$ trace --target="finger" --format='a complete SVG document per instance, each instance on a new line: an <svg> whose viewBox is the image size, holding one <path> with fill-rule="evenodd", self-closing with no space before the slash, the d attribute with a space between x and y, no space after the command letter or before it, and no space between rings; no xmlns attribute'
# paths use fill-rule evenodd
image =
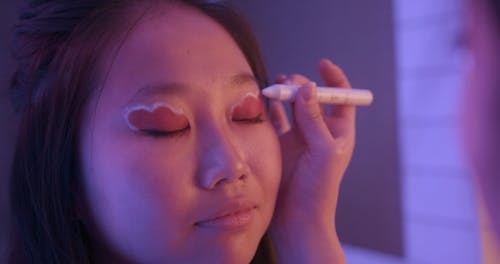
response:
<svg viewBox="0 0 500 264"><path fill-rule="evenodd" d="M282 135L288 132L291 128L291 126L289 120L287 116L286 111L283 105L280 101L275 100L271 100L270 105L270 113L271 121L278 135Z"/></svg>
<svg viewBox="0 0 500 264"><path fill-rule="evenodd" d="M290 76L289 76L287 80L287 83L290 84L301 86L309 82L311 82L308 78L300 74L294 74ZM320 110L322 115L325 116L326 112L326 110L325 106L321 105L320 106Z"/></svg>
<svg viewBox="0 0 500 264"><path fill-rule="evenodd" d="M325 123L321 113L321 109L316 96L316 83L309 82L301 87L295 103L296 104L294 110L296 118L297 124L308 146L312 149L321 149L330 146L333 141L333 138L330 133L328 128Z"/></svg>
<svg viewBox="0 0 500 264"><path fill-rule="evenodd" d="M331 60L323 58L320 61L318 69L320 74L328 86L331 86L343 88L351 88L349 81L340 67L332 63Z"/></svg>
<svg viewBox="0 0 500 264"><path fill-rule="evenodd" d="M322 59L319 64L318 70L320 74L326 83L327 86L343 88L347 89L351 89L351 86L347 78L341 68L334 64L328 59ZM351 105L332 105L332 117L345 118L352 119L354 122L355 114L355 107Z"/></svg>
<svg viewBox="0 0 500 264"><path fill-rule="evenodd" d="M280 84L285 83L285 81L286 81L288 77L284 74L282 74L278 75L275 79L275 83L279 83Z"/></svg>
<svg viewBox="0 0 500 264"><path fill-rule="evenodd" d="M311 81L306 77L300 74L293 74L289 76L288 77L286 81L287 84L291 84L301 86Z"/></svg>

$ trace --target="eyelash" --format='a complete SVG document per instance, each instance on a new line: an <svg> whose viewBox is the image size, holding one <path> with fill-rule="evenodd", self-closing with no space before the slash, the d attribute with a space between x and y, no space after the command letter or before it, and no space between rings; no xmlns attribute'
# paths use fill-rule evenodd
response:
<svg viewBox="0 0 500 264"><path fill-rule="evenodd" d="M141 130L141 132L147 134L148 136L161 138L164 137L179 137L185 134L189 131L190 127L191 126L186 126L188 127L179 130L173 131L148 130ZM243 119L237 119L233 121L249 124L256 124L261 123L265 121L262 116L264 115L262 113L253 118Z"/></svg>
<svg viewBox="0 0 500 264"><path fill-rule="evenodd" d="M170 131L152 130L141 130L142 133L144 133L149 136L154 137L162 138L165 137L171 137L171 138L175 137L179 137L185 134L189 131L190 126L186 126L188 127L178 130L174 131Z"/></svg>
<svg viewBox="0 0 500 264"><path fill-rule="evenodd" d="M251 124L261 123L265 120L262 118L263 114L262 113L253 118L243 119L238 119L234 120L234 121L246 123Z"/></svg>

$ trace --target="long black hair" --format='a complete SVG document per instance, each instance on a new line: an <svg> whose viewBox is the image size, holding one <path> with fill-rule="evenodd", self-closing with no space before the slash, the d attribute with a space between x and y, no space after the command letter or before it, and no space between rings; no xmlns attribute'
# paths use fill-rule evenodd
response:
<svg viewBox="0 0 500 264"><path fill-rule="evenodd" d="M489 3L491 8L493 9L493 14L494 14L497 25L497 27L500 35L500 0L488 0Z"/></svg>
<svg viewBox="0 0 500 264"><path fill-rule="evenodd" d="M10 202L14 226L10 263L92 263L87 229L79 221L75 208L80 188L79 138L84 108L102 80L101 71L98 66L103 51L124 41L127 35L146 12L131 12L131 7L164 2L172 2L192 6L221 24L233 38L246 57L260 86L264 87L267 83L266 69L254 35L240 14L226 4L213 1L185 0L181 1L155 0L144 1L136 0L31 0L21 10L13 41L13 52L17 65L11 79L10 90L15 108L22 116L17 138L10 182ZM261 243L254 259L254 263L267 263L271 259L270 242L266 235Z"/></svg>

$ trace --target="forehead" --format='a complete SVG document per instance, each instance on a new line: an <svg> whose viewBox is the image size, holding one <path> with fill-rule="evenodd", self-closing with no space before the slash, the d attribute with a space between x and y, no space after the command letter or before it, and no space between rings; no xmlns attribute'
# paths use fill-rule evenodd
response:
<svg viewBox="0 0 500 264"><path fill-rule="evenodd" d="M165 5L164 10L145 17L133 30L121 46L115 58L111 68L110 76L144 78L154 82L165 81L165 77L172 82L196 81L195 76L215 78L227 75L233 76L237 72L241 72L243 68L251 73L248 63L232 37L215 21L206 15L191 7L172 5ZM227 72L232 70L236 72Z"/></svg>
<svg viewBox="0 0 500 264"><path fill-rule="evenodd" d="M221 88L230 86L231 79L239 75L253 75L250 66L236 43L225 29L210 17L191 7L166 5L162 11L155 10L146 16L134 27L111 60L111 64L104 80L102 92L97 99L105 102L108 107L121 107L135 98L135 94L143 88L152 85L173 83L188 87L185 92L183 98L195 102L204 98L207 103L226 98L227 89ZM254 84L252 89L259 88Z"/></svg>

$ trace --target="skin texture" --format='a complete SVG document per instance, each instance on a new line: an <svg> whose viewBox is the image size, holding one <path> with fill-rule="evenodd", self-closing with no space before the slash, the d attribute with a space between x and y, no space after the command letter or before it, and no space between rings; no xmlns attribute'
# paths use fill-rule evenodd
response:
<svg viewBox="0 0 500 264"><path fill-rule="evenodd" d="M149 107L145 105L137 105L126 110L124 118L125 118L129 127L130 128L135 131L147 131L160 133L163 131L175 131L188 127L189 123L184 113L166 104L158 102Z"/></svg>
<svg viewBox="0 0 500 264"><path fill-rule="evenodd" d="M260 100L247 94L259 94L249 65L233 40L217 23L195 10L181 6L170 6L167 11L148 16L134 29L114 59L102 91L89 106L81 140L83 171L87 212L85 218L97 246L96 259L102 263L249 263L264 232L269 231L280 263L345 263L334 221L340 184L353 152L355 137L355 108L351 106L336 106L328 114L314 97L316 85L301 75L281 76L278 81L301 85L299 98L292 106L296 126L292 127L280 102L271 102L270 115L266 113ZM339 67L324 58L318 69L326 85L350 88L349 82ZM126 111L138 105L152 106L161 102L170 106L177 114L151 111L140 113L146 121L134 122L139 130L130 128ZM209 220L224 214L229 205L231 213L242 208L251 213L233 219L231 228L216 226ZM151 125L156 120L170 124Z"/></svg>
<svg viewBox="0 0 500 264"><path fill-rule="evenodd" d="M264 110L263 99L256 94L252 93L247 93L237 104L233 105L231 111L231 115L237 120L241 119L245 119L245 117L252 116L257 116Z"/></svg>
<svg viewBox="0 0 500 264"><path fill-rule="evenodd" d="M270 232L274 241L278 256L282 263L346 263L335 228L335 215L340 185L343 176L352 156L355 139L355 107L346 105L335 105L331 111L326 111L326 107L319 105L315 96L316 84L299 74L294 74L289 76L279 76L276 81L303 86L299 90L298 99L292 104L293 116L297 125L292 127L281 102L273 101L271 105L271 114L275 128L280 136L283 160L283 176L276 211L270 228ZM336 87L351 88L348 80L340 68L328 60L322 59L319 64L318 70L326 85Z"/></svg>
<svg viewBox="0 0 500 264"><path fill-rule="evenodd" d="M500 99L500 80L498 76L500 49L500 36L497 23L491 9L485 1L471 0L468 4L468 15L467 26L468 42L473 61L464 100L462 111L465 141L470 162L491 219L491 223L498 237L500 237L500 211L498 207L500 184L499 172L500 166L498 161L500 145L500 123L498 119Z"/></svg>
<svg viewBox="0 0 500 264"><path fill-rule="evenodd" d="M235 43L220 25L195 10L180 6L173 6L168 12L146 18L128 37L115 59L101 93L90 108L82 139L82 148L85 189L92 221L116 256L103 252L108 261L120 258L139 263L249 263L272 217L281 175L281 159L278 138L263 108L257 109L251 104L241 105L238 116L233 116L231 110L248 92L257 93L258 88L249 65ZM125 109L142 103L146 105L161 101L180 110L185 116L163 114L148 121L173 124L158 124L155 129L168 134L141 131L146 125L135 131L129 128L123 114ZM238 207L253 207L249 224L236 228L220 228L202 225L198 222L220 216L222 210L231 205ZM262 115L263 122L248 122L258 115ZM179 119L189 120L188 130ZM170 84L160 88L160 84Z"/></svg>

